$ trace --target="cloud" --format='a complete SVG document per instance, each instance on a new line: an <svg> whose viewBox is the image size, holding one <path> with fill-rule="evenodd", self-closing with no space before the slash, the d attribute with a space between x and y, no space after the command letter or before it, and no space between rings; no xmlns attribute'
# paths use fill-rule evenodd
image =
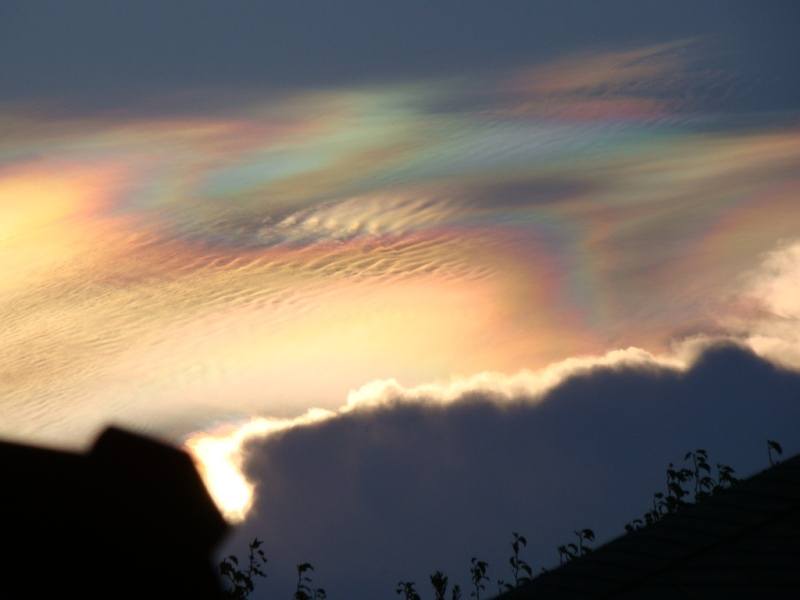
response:
<svg viewBox="0 0 800 600"><path fill-rule="evenodd" d="M780 439L791 453L800 449L800 376L757 357L745 348L725 344L707 347L686 370L638 354L572 369L569 376L539 394L524 393L527 386L506 382L507 387L482 385L405 390L394 384L361 389L352 399L358 407L312 425L288 429L244 446L245 471L259 486L253 509L228 548L236 551L252 536L264 537L270 560L270 578L260 591L271 596L289 593L293 564L308 559L316 565L318 581L337 597L372 598L388 593L399 578L410 578L422 586L433 569L442 568L464 585L469 558L475 554L489 560L493 577L506 577L507 540L511 531L523 531L531 541L529 556L537 569L557 563L556 548L578 527L593 527L603 541L623 532L623 524L646 510L650 495L663 485L663 467L689 449L705 446L713 457L746 473L765 467L765 439Z"/></svg>
<svg viewBox="0 0 800 600"><path fill-rule="evenodd" d="M638 348L610 351L603 356L575 357L563 360L536 371L524 370L511 375L495 372L483 372L467 377L454 377L449 381L405 387L395 379L374 380L348 393L347 402L336 411L313 408L295 418L252 418L242 423L229 423L212 432L201 431L188 435L183 444L196 458L200 469L212 495L229 520L236 522L244 519L252 508L254 499L254 484L245 477L246 445L254 439L266 438L275 434L353 413L408 402L438 405L448 405L476 395L510 403L523 398L530 403L540 401L569 378L584 375L598 369L615 370L637 368L643 371L665 369L681 370L687 365L686 358L658 357ZM682 351L687 357L692 350L692 345L687 342Z"/></svg>
<svg viewBox="0 0 800 600"><path fill-rule="evenodd" d="M672 76L682 66L681 53L689 47L691 40L679 40L673 42L638 48L632 50L612 52L592 52L566 58L525 73L514 80L515 87L539 94L567 95L572 94L605 94L627 90L631 85L637 89L659 83L663 83L666 76Z"/></svg>
<svg viewBox="0 0 800 600"><path fill-rule="evenodd" d="M779 364L800 369L800 242L785 242L776 249L766 255L760 266L744 276L743 292L734 299L738 310L722 322L728 329L738 333L755 352Z"/></svg>
<svg viewBox="0 0 800 600"><path fill-rule="evenodd" d="M394 377L409 385L487 369L510 373L574 356L632 345L664 353L666 339L708 321L706 312L725 313L728 307L708 304L761 251L800 228L796 199L800 136L786 115L743 124L710 114L702 119L653 123L605 118L549 121L533 113L501 117L492 113L518 98L501 85L519 64L469 77L370 82L263 96L255 92L212 109L173 108L146 115L52 112L33 102L0 115L9 136L0 143L0 187L15 227L3 238L5 351L0 363L5 435L50 443L79 443L109 419L177 438L210 422L250 414L289 417L314 406L336 409L351 388L376 378ZM682 71L673 51L626 45L627 50L588 55L606 66L599 91L582 79L580 60L532 63L573 77L573 91L531 92L522 100L551 99L560 109L567 94L605 106L633 93L641 63L657 67L635 94L656 99ZM766 349L781 321L773 320L752 343ZM466 88L476 90L486 106L461 107Z"/></svg>
<svg viewBox="0 0 800 600"><path fill-rule="evenodd" d="M508 96L505 112L514 115L536 116L547 119L595 120L610 119L660 119L687 108L697 109L697 95L704 93L703 86L709 87L709 80L719 80L720 73L700 72L690 62L701 42L696 39L685 39L619 51L597 50L579 53L520 71L506 81L502 87Z"/></svg>
<svg viewBox="0 0 800 600"><path fill-rule="evenodd" d="M162 107L152 96L186 95L182 102L191 106L206 102L207 90L224 89L229 98L253 89L270 91L359 81L396 80L432 75L474 74L478 70L495 70L546 59L553 54L630 39L632 23L638 40L680 38L700 32L738 34L737 19L729 20L732 10L722 20L716 7L686 0L644 7L630 2L573 5L516 0L499 9L477 0L449 2L433 7L424 2L409 2L390 7L362 0L349 0L331 7L263 6L244 3L223 7L211 2L196 3L191 11L150 1L141 2L122 13L102 2L91 0L69 9L57 3L44 6L10 0L3 3L0 25L0 69L8 82L0 91L0 102L58 101L73 113L111 106ZM765 7L741 9L738 17L748 33L757 25L776 31L775 22L793 22L789 15L776 15L775 5L792 5L784 0ZM779 37L792 50L792 30L784 28ZM755 43L748 38L745 50Z"/></svg>
<svg viewBox="0 0 800 600"><path fill-rule="evenodd" d="M702 332L675 341L669 353L656 354L634 347L610 351L604 354L570 357L535 370L525 369L513 374L485 371L469 376L456 376L444 381L405 386L394 378L373 380L349 392L345 403L336 410L310 409L298 417L274 418L254 417L242 423L228 424L216 431L201 431L191 434L185 441L186 447L196 456L212 493L232 521L242 521L254 505L254 483L248 480L243 471L246 460L245 447L250 440L367 410L373 410L408 402L444 406L460 402L467 398L483 396L508 406L522 399L529 404L540 403L558 395L559 390L574 380L601 372L617 373L635 371L643 374L670 373L676 375L691 372L709 351L720 344L737 344L755 357L789 369L800 369L800 306L796 283L800 261L800 243L790 243L765 255L759 267L741 277L742 285L733 308Z"/></svg>
<svg viewBox="0 0 800 600"><path fill-rule="evenodd" d="M733 317L722 318L714 334L699 334L675 343L670 354L656 355L634 347L595 356L573 357L537 370L524 370L512 375L491 372L409 387L391 379L373 381L350 392L346 402L338 411L310 411L297 419L255 419L217 434L196 433L187 444L200 460L213 491L224 507L223 491L239 490L228 516L245 520L229 547L234 550L252 536L264 536L274 558L272 592L285 593L293 561L313 560L329 589L355 597L375 597L396 579L410 577L421 583L433 569L442 568L463 581L469 557L479 552L498 568L505 563L503 543L510 531L524 531L532 541L530 552L536 566L551 566L556 558L554 550L577 527L592 526L605 541L622 532L623 524L643 512L652 493L663 485L663 467L691 448L706 447L717 461L730 463L743 475L764 467L763 444L766 439L780 439L791 453L800 449L800 435L794 425L800 415L797 272L800 244L788 243L764 257L759 268L744 275Z"/></svg>

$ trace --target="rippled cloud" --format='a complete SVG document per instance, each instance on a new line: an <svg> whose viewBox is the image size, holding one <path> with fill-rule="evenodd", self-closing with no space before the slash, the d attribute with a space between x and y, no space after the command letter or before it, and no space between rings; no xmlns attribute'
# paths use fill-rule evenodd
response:
<svg viewBox="0 0 800 600"><path fill-rule="evenodd" d="M2 385L6 434L48 442L77 443L110 418L178 439L188 431L254 414L288 418L314 406L336 410L348 392L368 381L392 378L410 385L487 371L510 373L632 345L661 356L675 337L706 331L730 311L727 298L741 288L736 278L756 266L761 255L798 230L800 135L791 115L709 113L704 98L709 80L725 81L703 67L703 44L690 40L559 58L549 65L484 74L481 79L453 78L287 92L263 102L248 96L215 111L128 117L111 115L72 117L34 110L6 109L1 116L5 134L0 145L0 208L4 270ZM630 102L651 105L629 112ZM550 111L578 103L580 110Z"/></svg>

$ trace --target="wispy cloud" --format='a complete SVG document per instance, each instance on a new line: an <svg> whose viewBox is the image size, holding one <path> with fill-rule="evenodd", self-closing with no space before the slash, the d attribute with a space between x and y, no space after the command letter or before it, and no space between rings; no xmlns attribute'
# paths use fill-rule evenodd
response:
<svg viewBox="0 0 800 600"><path fill-rule="evenodd" d="M730 309L721 298L737 290L733 277L754 267L757 256L800 227L796 201L800 135L791 125L777 128L773 118L742 124L721 114L693 115L665 104L670 119L632 119L612 111L552 118L536 112L503 113L516 103L578 98L581 102L662 101L684 88L686 64L701 58L691 42L571 57L521 73L489 73L469 82L459 78L322 90L237 103L205 113L65 118L54 113L4 112L0 152L0 211L11 232L2 239L4 336L3 391L8 434L49 441L82 439L111 417L170 434L201 428L206 421L250 414L294 415L314 405L335 410L349 391L368 381L392 377L411 386L464 373L533 371L574 356L603 356L608 349L635 346L663 356L675 335L705 330Z"/></svg>

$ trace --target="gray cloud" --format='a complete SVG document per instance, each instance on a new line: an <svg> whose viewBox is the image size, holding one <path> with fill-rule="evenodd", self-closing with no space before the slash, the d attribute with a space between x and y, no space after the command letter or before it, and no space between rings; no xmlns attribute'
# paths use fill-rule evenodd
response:
<svg viewBox="0 0 800 600"><path fill-rule="evenodd" d="M663 486L663 468L689 448L706 447L714 460L731 464L744 474L766 467L765 439L780 439L790 453L800 449L800 374L781 369L736 346L717 346L708 350L684 373L664 366L600 368L568 378L535 405L522 398L510 403L476 391L447 406L423 402L396 402L371 410L358 410L315 426L302 427L248 445L247 474L259 484L259 497L254 511L227 547L239 551L253 534L265 539L270 560L270 579L260 585L260 593L287 596L294 564L307 559L319 567L315 575L333 597L372 598L389 596L399 578L411 578L426 587L428 574L439 567L464 584L471 555L489 559L492 577L507 577L507 545L511 530L525 532L530 540L529 557L537 569L557 563L556 549L578 527L593 527L603 541L622 533L624 524L645 511L652 493Z"/></svg>
<svg viewBox="0 0 800 600"><path fill-rule="evenodd" d="M9 0L0 5L0 102L40 100L66 102L74 110L123 105L144 109L147 98L158 92L160 111L164 105L163 95L190 90L228 89L273 91L293 87L463 74L542 62L565 52L614 44L635 44L708 34L717 36L744 78L733 92L741 105L796 103L799 87L790 68L797 46L792 25L796 22L797 6L792 0L768 3L675 0L669 3L635 0L598 3L573 1L560 2L520 0L491 6L481 1L380 3L358 0L335 3L269 3L196 1L190 4L143 1L32 2ZM208 100L183 96L184 105Z"/></svg>
<svg viewBox="0 0 800 600"><path fill-rule="evenodd" d="M591 183L573 179L539 178L541 179L529 178L531 179L512 180L475 186L471 189L465 192L462 202L468 206L483 209L495 210L500 209L522 209L532 206L556 204L570 199L579 198L597 190L598 186Z"/></svg>

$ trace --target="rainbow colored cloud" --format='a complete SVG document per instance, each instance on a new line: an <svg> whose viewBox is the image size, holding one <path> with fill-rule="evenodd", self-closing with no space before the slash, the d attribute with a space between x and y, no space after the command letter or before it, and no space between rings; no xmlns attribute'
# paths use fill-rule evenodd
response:
<svg viewBox="0 0 800 600"><path fill-rule="evenodd" d="M710 84L698 42L682 42L578 56L512 72L488 73L480 80L437 80L299 93L258 103L246 98L225 110L143 117L105 116L73 118L8 109L0 117L7 133L0 143L0 260L6 274L2 282L4 435L53 443L79 443L109 418L175 438L213 423L255 415L290 418L312 407L337 408L348 391L376 379L394 378L412 387L428 381L486 371L510 372L634 344L655 353L666 351L673 337L719 327L719 317L733 311L727 298L739 288L737 275L753 267L778 239L794 237L800 225L800 135L793 117L769 115L757 117L707 112L701 96Z"/></svg>

